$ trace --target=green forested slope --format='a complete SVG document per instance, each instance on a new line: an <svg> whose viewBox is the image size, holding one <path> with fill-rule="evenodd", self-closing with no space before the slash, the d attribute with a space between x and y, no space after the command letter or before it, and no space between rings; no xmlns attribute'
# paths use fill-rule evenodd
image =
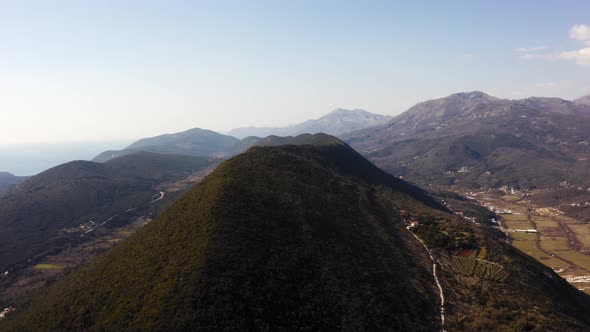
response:
<svg viewBox="0 0 590 332"><path fill-rule="evenodd" d="M104 164L85 161L75 161L55 167L31 178L0 198L0 270L4 271L7 266L33 257L56 246L63 245L65 227L72 227L92 220L98 222L131 208L139 207L159 196L155 186L165 181L181 178L206 167L211 163L207 158L146 153L140 153L114 159Z"/></svg>

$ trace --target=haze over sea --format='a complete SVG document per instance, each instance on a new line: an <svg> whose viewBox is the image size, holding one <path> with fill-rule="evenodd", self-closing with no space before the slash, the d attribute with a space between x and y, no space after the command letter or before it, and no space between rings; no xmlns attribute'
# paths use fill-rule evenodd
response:
<svg viewBox="0 0 590 332"><path fill-rule="evenodd" d="M74 160L90 160L103 151L113 149L121 149L128 145L132 140L127 141L119 140L117 141L83 142L53 143L43 144L0 144L0 169L14 174L20 176L28 176L37 174L52 167Z"/></svg>

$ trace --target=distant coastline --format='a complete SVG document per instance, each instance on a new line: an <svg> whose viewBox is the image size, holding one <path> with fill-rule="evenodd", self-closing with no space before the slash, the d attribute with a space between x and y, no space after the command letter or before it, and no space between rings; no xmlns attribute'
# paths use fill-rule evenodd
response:
<svg viewBox="0 0 590 332"><path fill-rule="evenodd" d="M121 149L125 147L134 140L128 140L105 141L95 142L73 142L59 143L37 144L0 144L0 171L9 172L18 176L29 176L37 174L50 168L72 160L90 160L102 151L110 149Z"/></svg>

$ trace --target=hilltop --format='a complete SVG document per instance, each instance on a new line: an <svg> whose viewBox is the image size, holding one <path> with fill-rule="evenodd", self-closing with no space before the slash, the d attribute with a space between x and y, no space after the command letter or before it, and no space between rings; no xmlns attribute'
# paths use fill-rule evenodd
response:
<svg viewBox="0 0 590 332"><path fill-rule="evenodd" d="M117 157L136 153L142 151L165 154L172 154L207 157L226 157L234 152L234 147L239 141L238 139L209 130L197 128L194 128L183 132L161 135L153 137L140 139L122 150L112 150L103 152L93 159L94 162L105 162Z"/></svg>
<svg viewBox="0 0 590 332"><path fill-rule="evenodd" d="M200 184L185 194L157 219L87 267L60 280L16 316L1 327L10 330L42 329L139 330L311 329L366 330L437 330L441 326L439 292L433 279L431 259L421 243L405 226L408 219L418 218L422 224L415 231L440 262L440 277L447 299L447 329L583 330L589 328L590 298L570 286L549 269L498 240L487 227L476 227L451 214L423 191L380 170L341 141L318 136L318 144L255 147L223 163ZM455 250L472 250L480 260L453 257ZM463 267L462 263L480 266L474 270Z"/></svg>
<svg viewBox="0 0 590 332"><path fill-rule="evenodd" d="M337 138L333 136L322 133L316 134L303 134L296 136L290 136L282 137L273 135L263 138L254 138L251 142L253 146L270 146L293 145L311 145L315 146L330 145L332 144L346 146L346 144Z"/></svg>

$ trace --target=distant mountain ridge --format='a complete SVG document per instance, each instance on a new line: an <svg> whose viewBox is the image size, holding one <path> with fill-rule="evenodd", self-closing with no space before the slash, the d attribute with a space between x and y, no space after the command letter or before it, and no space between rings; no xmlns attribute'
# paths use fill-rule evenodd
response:
<svg viewBox="0 0 590 332"><path fill-rule="evenodd" d="M196 128L181 132L140 139L122 150L113 150L103 152L92 160L96 162L105 162L117 157L136 153L139 151L144 151L156 153L187 155L193 156L210 157L226 157L233 152L234 147L239 141L238 139L209 130Z"/></svg>
<svg viewBox="0 0 590 332"><path fill-rule="evenodd" d="M24 181L29 177L17 176L16 176L8 172L0 172L0 195L1 195L5 192L11 188Z"/></svg>
<svg viewBox="0 0 590 332"><path fill-rule="evenodd" d="M586 95L586 96L579 98L575 100L574 101L574 102L579 104L590 105L590 95Z"/></svg>
<svg viewBox="0 0 590 332"><path fill-rule="evenodd" d="M226 151L237 143L237 139L227 135L223 135L213 131L204 129L195 128L183 132L171 134L167 134L154 137L141 139L131 144L127 148L133 150L140 150L158 153L167 153L172 150L176 151L179 154L199 156L211 156L215 157L224 155Z"/></svg>
<svg viewBox="0 0 590 332"><path fill-rule="evenodd" d="M297 124L284 127L243 127L233 129L227 133L238 138L244 138L250 136L266 137L271 135L278 136L295 136L301 134L308 133L312 134L319 133L324 133L337 136L349 132L385 123L391 119L391 116L381 115L368 112L364 110L358 109L349 110L345 109L336 109L331 112L317 119L313 119Z"/></svg>
<svg viewBox="0 0 590 332"><path fill-rule="evenodd" d="M296 136L307 133L311 134L322 133L335 135L387 122L391 117L369 113L363 110L353 110L337 109L320 118L304 122L300 124L282 128L264 128L252 127L235 129L230 132L241 138L241 140L235 137L218 133L210 130L195 128L182 132L141 139L122 150L112 150L103 152L92 160L96 162L104 162L117 157L132 154L141 151L199 156L204 156L226 158L244 151L264 137L271 136Z"/></svg>
<svg viewBox="0 0 590 332"><path fill-rule="evenodd" d="M587 161L590 156L590 106L555 98L540 98L536 97L519 100L509 100L492 97L479 91L451 95L447 97L419 103L393 119L388 124L351 133L343 136L344 140L380 166L393 174L406 177L420 184L458 185L468 188L511 186L523 188L557 188L562 181L581 184L590 183L590 173Z"/></svg>
<svg viewBox="0 0 590 332"><path fill-rule="evenodd" d="M406 176L419 183L459 184L470 188L508 186L545 188L555 186L564 181L573 182L587 177L586 156L587 129L590 116L590 105L556 98L532 97L519 100L500 99L478 91L458 93L442 98L421 102L386 123L350 132L340 135L349 143L387 171L400 176ZM195 128L181 133L164 135L140 140L121 151L108 151L98 156L94 161L105 161L117 156L135 153L142 150L164 153L229 157L245 150L254 145L262 145L266 142L282 142L281 136L272 135L265 138L250 136L241 140L207 130ZM374 119L372 114L359 110L336 110L317 120L311 120L295 126L280 129L299 131L306 129L312 132L329 125L333 128L353 128L347 125L360 117ZM377 123L385 118L378 116ZM368 123L360 121L362 127Z"/></svg>

